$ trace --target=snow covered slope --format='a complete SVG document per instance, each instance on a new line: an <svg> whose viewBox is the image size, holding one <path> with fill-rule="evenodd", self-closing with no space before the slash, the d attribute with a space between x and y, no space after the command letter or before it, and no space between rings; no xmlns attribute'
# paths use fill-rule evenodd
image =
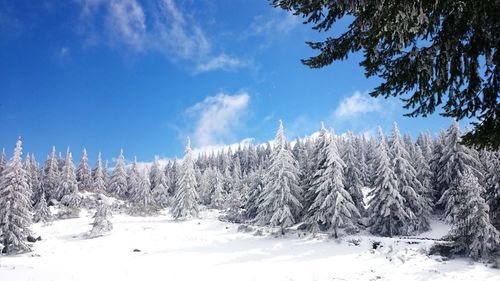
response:
<svg viewBox="0 0 500 281"><path fill-rule="evenodd" d="M203 211L201 219L182 222L173 221L170 215L144 218L116 215L112 220L114 228L109 235L88 240L85 235L90 229L92 220L89 213L83 212L81 218L57 221L47 227L37 224L32 228L44 239L35 244L33 253L10 257L0 256L0 281L33 280L40 281L49 280L121 280L307 280L454 280L500 280L500 271L463 259L443 261L438 257L429 257L421 253L431 245L432 241L382 238L365 235L350 236L336 241L322 237L314 238L299 232L293 232L284 237L277 238L272 235L255 236L253 232L237 232L238 225L217 221L219 214L214 211ZM432 225L438 230L419 237L440 238L446 227L436 222ZM382 246L373 250L372 241L380 241Z"/></svg>

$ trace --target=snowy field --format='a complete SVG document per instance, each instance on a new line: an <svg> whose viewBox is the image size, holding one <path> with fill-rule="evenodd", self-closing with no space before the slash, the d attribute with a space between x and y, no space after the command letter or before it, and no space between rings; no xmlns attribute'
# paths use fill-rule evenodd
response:
<svg viewBox="0 0 500 281"><path fill-rule="evenodd" d="M308 280L312 281L331 280L500 280L500 271L466 259L443 261L438 257L423 254L432 242L424 240L394 239L360 235L346 237L337 241L320 236L316 237L293 231L286 236L277 238L272 234L257 236L253 232L238 232L238 225L217 221L218 213L214 211L202 211L200 219L181 222L174 221L166 214L155 217L132 217L118 214L112 218L114 229L109 235L93 239L85 238L92 221L90 214L83 211L79 219L59 220L48 226L36 224L32 227L35 233L42 236L43 240L35 244L33 253L10 257L0 257L0 281L29 280L41 281L46 280L122 280ZM433 231L420 235L424 237L438 238L446 234L447 227L437 222L433 222ZM381 241L382 247L372 250L372 241ZM361 242L356 247L354 240Z"/></svg>

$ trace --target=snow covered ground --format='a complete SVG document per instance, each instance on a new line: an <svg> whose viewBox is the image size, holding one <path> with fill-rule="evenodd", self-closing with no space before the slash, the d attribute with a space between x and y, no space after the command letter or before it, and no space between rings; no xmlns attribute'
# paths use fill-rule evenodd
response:
<svg viewBox="0 0 500 281"><path fill-rule="evenodd" d="M94 280L240 280L407 280L500 280L500 271L466 259L443 261L438 257L430 257L423 254L432 242L418 239L395 239L375 237L368 235L357 235L335 240L320 236L315 238L300 232L289 233L286 237L277 238L272 234L257 236L252 232L238 232L238 225L217 221L219 214L214 211L203 211L200 219L176 223L167 213L156 217L133 217L117 214L112 220L115 229L107 236L87 240L86 233L90 230L91 214L82 211L81 218L56 221L50 226L34 225L33 230L44 239L35 244L33 253L10 257L0 256L0 281L31 280ZM433 230L419 237L439 238L446 233L448 227L438 222L433 222ZM372 241L380 241L383 245L376 250L372 249ZM413 241L419 244L409 244Z"/></svg>

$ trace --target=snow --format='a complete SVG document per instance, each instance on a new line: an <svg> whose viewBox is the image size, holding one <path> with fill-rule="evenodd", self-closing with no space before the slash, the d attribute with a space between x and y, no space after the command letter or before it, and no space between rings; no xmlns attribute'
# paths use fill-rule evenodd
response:
<svg viewBox="0 0 500 281"><path fill-rule="evenodd" d="M167 210L157 217L133 217L116 213L111 220L115 229L103 237L89 239L85 236L91 228L93 211L82 210L80 218L56 221L51 225L34 224L33 229L43 240L34 244L34 252L16 256L0 256L0 280L38 280L65 280L227 280L409 280L500 280L500 272L480 263L473 263L467 259L459 259L444 261L439 257L425 255L425 251L434 241L412 239L420 244L408 244L408 240L395 238L383 238L363 234L345 237L338 240L329 239L323 235L313 236L292 230L286 237L276 237L272 234L257 236L250 232L244 233L236 231L239 225L218 221L219 212L210 210L200 212L200 218L187 221L174 221ZM440 238L449 229L448 225L433 221L431 233L423 233L420 237ZM372 241L380 241L383 247L372 249ZM353 245L357 239L359 246Z"/></svg>

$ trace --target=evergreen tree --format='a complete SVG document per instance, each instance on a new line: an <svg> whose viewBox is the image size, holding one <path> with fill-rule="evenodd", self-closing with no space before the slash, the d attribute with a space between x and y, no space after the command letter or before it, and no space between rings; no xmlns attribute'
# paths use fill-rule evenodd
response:
<svg viewBox="0 0 500 281"><path fill-rule="evenodd" d="M429 166L431 170L432 174L431 180L433 195L433 200L436 204L443 192L446 183L442 181L446 178L443 176L445 163L442 163L443 159L443 153L445 136L445 132L441 129L433 143L431 156L429 162Z"/></svg>
<svg viewBox="0 0 500 281"><path fill-rule="evenodd" d="M217 170L219 169L214 169L214 175L211 181L212 190L210 196L210 206L213 208L218 209L222 209L224 205L225 201L225 195L223 187L224 186L224 182L223 175Z"/></svg>
<svg viewBox="0 0 500 281"><path fill-rule="evenodd" d="M78 192L78 186L74 166L72 160L72 154L68 151L65 158L65 164L61 172L60 180L57 199L61 201L65 205L69 207L74 208L78 207L80 203L80 198Z"/></svg>
<svg viewBox="0 0 500 281"><path fill-rule="evenodd" d="M126 190L124 194L124 199L127 199L132 201L132 198L137 191L139 187L140 181L140 173L137 164L137 160L135 156L132 164L127 170L127 185Z"/></svg>
<svg viewBox="0 0 500 281"><path fill-rule="evenodd" d="M92 179L93 186L92 184L91 190L97 193L100 193L105 192L106 188L105 178L104 171L102 165L101 154L99 151L95 167L93 171L93 176L92 174L93 180Z"/></svg>
<svg viewBox="0 0 500 281"><path fill-rule="evenodd" d="M88 158L86 149L84 148L82 153L82 157L80 162L76 170L76 178L78 183L78 187L80 191L90 191L92 188L93 184L92 173L88 163Z"/></svg>
<svg viewBox="0 0 500 281"><path fill-rule="evenodd" d="M194 167L194 162L192 156L192 152L189 137L186 145L184 158L182 163L182 167L178 187L175 193L173 200L173 206L171 210L174 219L185 219L198 216L198 205L197 207L198 195L196 189L197 184L196 179Z"/></svg>
<svg viewBox="0 0 500 281"><path fill-rule="evenodd" d="M432 144L431 137L429 131L425 133L420 132L417 139L417 144L420 148L425 160L428 162L431 160L432 152Z"/></svg>
<svg viewBox="0 0 500 281"><path fill-rule="evenodd" d="M27 154L24 165L24 168L27 174L28 184L32 192L32 196L31 201L33 205L35 205L39 202L42 191L42 189L40 179L40 170L36 161L34 157L34 155Z"/></svg>
<svg viewBox="0 0 500 281"><path fill-rule="evenodd" d="M239 190L237 189L233 189L229 196L227 204L227 208L229 216L230 216L234 219L235 219L239 218L241 211L242 202L241 201L241 195Z"/></svg>
<svg viewBox="0 0 500 281"><path fill-rule="evenodd" d="M35 206L35 208L33 218L33 222L38 223L38 222L42 222L46 223L52 221L52 215L45 198L45 194L41 193L43 194L40 197L40 199Z"/></svg>
<svg viewBox="0 0 500 281"><path fill-rule="evenodd" d="M116 161L116 164L111 177L109 181L108 188L108 192L120 198L125 199L127 190L127 173L125 167L125 160L123 154L123 149L122 149Z"/></svg>
<svg viewBox="0 0 500 281"><path fill-rule="evenodd" d="M344 184L344 170L346 166L344 162L340 157L337 145L337 140L333 139L328 144L326 153L327 159L319 168L314 177L315 179L311 186L315 189L316 196L309 210L309 214L306 221L312 228L314 232L320 229L332 231L335 238L338 238L338 228L345 228L348 230L353 230L357 228L355 225L357 220L361 215L355 205L351 196L346 190Z"/></svg>
<svg viewBox="0 0 500 281"><path fill-rule="evenodd" d="M287 147L282 121L281 120L274 140L274 145L270 159L270 163L264 178L265 187L260 197L260 202L256 218L256 222L262 225L269 225L273 227L277 226L281 227L282 233L284 233L284 228L294 225L303 205L300 202L300 190L298 180L298 164L290 150Z"/></svg>
<svg viewBox="0 0 500 281"><path fill-rule="evenodd" d="M164 172L161 168L158 157L155 157L154 161L149 174L152 193L154 199L158 207L166 207L168 203L168 189L166 176Z"/></svg>
<svg viewBox="0 0 500 281"><path fill-rule="evenodd" d="M5 148L2 148L2 153L0 155L0 176L2 172L6 165L7 160L6 159Z"/></svg>
<svg viewBox="0 0 500 281"><path fill-rule="evenodd" d="M264 185L263 180L263 176L264 172L263 172L262 168L259 168L249 174L249 182L246 186L245 191L245 202L244 204L245 208L245 212L244 214L247 219L251 219L255 218L258 212L259 203L260 203L259 199L263 190Z"/></svg>
<svg viewBox="0 0 500 281"><path fill-rule="evenodd" d="M394 121L390 145L390 149L392 157L392 166L395 172L398 186L397 188L405 200L406 206L410 208L411 212L415 215L413 220L409 221L414 231L425 231L429 229L429 224L430 214L432 210L429 199L422 196L425 194L424 188L419 180L418 180L416 171L410 162L412 158L405 148L405 145L396 123Z"/></svg>
<svg viewBox="0 0 500 281"><path fill-rule="evenodd" d="M57 201L58 196L57 191L58 193L59 177L59 171L57 162L56 157L56 151L54 145L50 155L47 159L44 164L42 179L42 183L43 189L48 197L52 199L56 199Z"/></svg>
<svg viewBox="0 0 500 281"><path fill-rule="evenodd" d="M484 190L473 173L467 169L464 173L460 175L457 197L457 201L459 202L454 225L448 236L452 241L452 251L457 254L468 256L474 259L487 258L491 256L493 252L500 243L500 239L499 232L491 225L488 214L488 206L485 201L481 196Z"/></svg>
<svg viewBox="0 0 500 281"><path fill-rule="evenodd" d="M303 174L303 179L301 185L303 192L304 201L303 207L304 207L303 211L308 212L316 196L316 191L317 187L312 184L317 180L317 172L320 168L325 166L327 161L327 152L329 141L328 131L325 128L323 123L321 123L321 128L319 132L318 137L313 141L312 148L309 158L308 170Z"/></svg>
<svg viewBox="0 0 500 281"><path fill-rule="evenodd" d="M485 176L486 196L487 202L489 206L491 221L494 226L498 229L500 229L500 152L492 152L487 167L487 171Z"/></svg>
<svg viewBox="0 0 500 281"><path fill-rule="evenodd" d="M446 222L453 223L461 202L457 201L459 179L462 177L466 170L471 170L476 177L480 177L479 172L476 167L480 165L472 154L470 149L460 144L460 134L458 124L455 122L448 131L444 140L443 152L440 162L443 166L438 176L438 180L444 187L443 192L437 204L443 208L444 208L443 218Z"/></svg>
<svg viewBox="0 0 500 281"><path fill-rule="evenodd" d="M113 228L111 221L109 219L111 218L112 214L107 204L101 199L98 200L98 204L96 212L93 217L94 219L91 230L88 237L92 238L99 237L112 230Z"/></svg>
<svg viewBox="0 0 500 281"><path fill-rule="evenodd" d="M353 202L360 213L363 213L365 209L364 202L363 203L364 196L362 192L363 182L360 167L361 169L361 164L356 156L355 144L355 140L350 132L346 141L344 154L342 158L345 164L345 188L351 196Z"/></svg>
<svg viewBox="0 0 500 281"><path fill-rule="evenodd" d="M416 218L411 209L405 207L405 201L398 188L398 180L390 161L388 153L388 147L384 135L379 127L379 143L375 153L375 157L373 161L374 170L373 189L369 194L370 198L368 211L370 227L370 233L391 237L395 235L405 235L411 233L413 227L408 223Z"/></svg>
<svg viewBox="0 0 500 281"><path fill-rule="evenodd" d="M12 159L6 165L0 177L0 240L4 247L3 252L8 254L26 252L32 249L26 242L27 237L30 233L29 227L32 219L31 189L28 185L28 176L23 166L22 159L22 140L19 138L16 143Z"/></svg>
<svg viewBox="0 0 500 281"><path fill-rule="evenodd" d="M132 210L133 215L151 215L157 212L157 208L156 203L153 197L148 173L146 172L138 172L136 184L129 190L130 193L129 198L133 205Z"/></svg>

